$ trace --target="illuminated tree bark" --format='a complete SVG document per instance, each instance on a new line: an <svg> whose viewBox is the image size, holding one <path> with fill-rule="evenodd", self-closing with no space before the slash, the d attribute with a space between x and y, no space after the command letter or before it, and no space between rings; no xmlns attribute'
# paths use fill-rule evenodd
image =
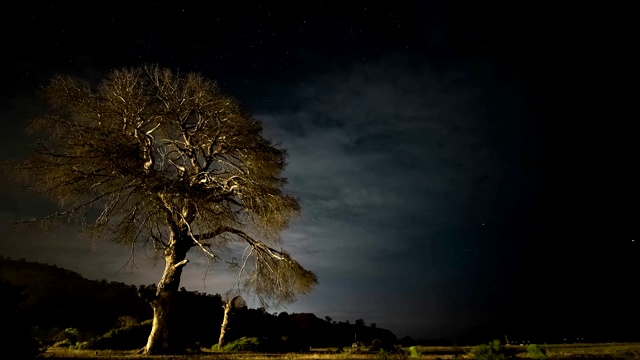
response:
<svg viewBox="0 0 640 360"><path fill-rule="evenodd" d="M218 348L221 349L224 344L226 331L228 326L229 316L230 311L232 307L232 301L225 301L223 307L224 311L223 320L221 327L220 334L218 342Z"/></svg>

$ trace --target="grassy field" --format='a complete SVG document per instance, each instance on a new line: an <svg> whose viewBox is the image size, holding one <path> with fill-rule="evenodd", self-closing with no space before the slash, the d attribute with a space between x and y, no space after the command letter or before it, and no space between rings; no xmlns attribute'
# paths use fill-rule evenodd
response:
<svg viewBox="0 0 640 360"><path fill-rule="evenodd" d="M383 356L368 352L366 348L356 351L346 348L339 354L337 348L325 349L312 349L309 353L273 354L235 353L204 352L200 354L156 356L141 356L129 351L117 351L105 350L101 351L87 350L72 350L56 348L50 348L42 356L46 358L59 359L101 359L122 360L137 359L141 360L156 359L176 360L180 359L223 360L247 359L254 360L264 360L328 359L407 360L413 359L409 354L409 349L404 349L406 353ZM613 359L640 360L640 343L608 343L604 344L541 344L547 351L548 359L590 359ZM431 360L443 360L472 359L470 352L473 347L433 347L417 346L421 353L420 358ZM529 359L525 346L507 346L516 353L516 359Z"/></svg>

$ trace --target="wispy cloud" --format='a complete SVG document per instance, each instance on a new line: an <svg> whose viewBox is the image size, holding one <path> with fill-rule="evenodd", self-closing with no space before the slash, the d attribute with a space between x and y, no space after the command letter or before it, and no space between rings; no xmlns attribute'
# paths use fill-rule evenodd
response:
<svg viewBox="0 0 640 360"><path fill-rule="evenodd" d="M449 294L430 294L428 289L445 281L456 281L457 275L471 267L464 252L469 242L459 224L476 221L468 209L479 181L500 175L502 160L489 140L493 125L486 118L480 93L463 73L439 73L426 65L412 66L400 58L389 57L372 63L355 65L348 71L329 73L306 82L304 88L289 99L292 104L305 104L297 110L258 114L265 125L266 135L289 150L289 164L285 175L290 179L289 190L301 199L304 215L284 236L286 244L303 262L318 272L321 285L335 296L330 316L361 311L383 317L389 306L408 313L414 311L402 306L408 296L414 296L434 305ZM328 294L319 288L318 293L300 302L307 308L325 306ZM379 287L396 288L398 296L383 297ZM386 317L379 322L392 320Z"/></svg>

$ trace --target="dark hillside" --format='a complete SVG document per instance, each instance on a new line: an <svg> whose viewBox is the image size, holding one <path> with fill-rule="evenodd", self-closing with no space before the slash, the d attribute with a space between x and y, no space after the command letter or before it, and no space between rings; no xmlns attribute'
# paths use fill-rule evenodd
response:
<svg viewBox="0 0 640 360"><path fill-rule="evenodd" d="M52 265L0 257L0 280L22 290L22 298L17 315L23 323L28 325L38 340L50 345L63 339L70 339L70 343L89 341L114 329L131 327L152 318L151 307L137 295L140 287L153 288L154 285L138 287L117 282L89 280L72 271ZM290 314L283 312L277 315L271 314L264 308L254 309L243 307L232 312L226 339L231 341L244 337L255 337L286 345L286 349L305 350L312 347L350 346L355 340L367 346L377 338L385 343L397 343L397 337L388 330L365 325L363 319L355 324L323 320L310 313ZM209 347L217 343L223 313L221 296L189 291L182 287L179 293L177 312L179 311L181 340L187 346L199 345ZM147 338L136 331L137 340L127 342L143 345Z"/></svg>

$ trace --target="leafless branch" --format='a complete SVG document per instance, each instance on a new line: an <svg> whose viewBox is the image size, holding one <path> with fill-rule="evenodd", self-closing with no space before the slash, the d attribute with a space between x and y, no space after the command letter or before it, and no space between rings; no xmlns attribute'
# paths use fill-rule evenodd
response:
<svg viewBox="0 0 640 360"><path fill-rule="evenodd" d="M123 69L114 71L100 85L93 87L79 80L62 76L54 78L42 93L51 106L46 114L33 120L29 129L43 138L26 158L11 165L11 173L18 182L58 202L61 209L54 214L37 219L23 220L18 223L33 223L63 218L76 220L98 238L104 238L131 246L132 252L128 262L133 263L134 249L142 248L151 251L152 256L162 256L177 269L185 265L186 251L195 246L214 262L224 262L238 269L237 283L253 291L261 300L279 302L293 301L296 295L307 291L318 282L314 274L304 269L284 251L275 249L279 234L300 211L297 200L283 192L286 151L273 144L262 136L262 126L235 99L222 93L216 84L196 74L179 76L157 66L148 66L140 69ZM239 261L225 251L230 242L246 243L248 248Z"/></svg>

